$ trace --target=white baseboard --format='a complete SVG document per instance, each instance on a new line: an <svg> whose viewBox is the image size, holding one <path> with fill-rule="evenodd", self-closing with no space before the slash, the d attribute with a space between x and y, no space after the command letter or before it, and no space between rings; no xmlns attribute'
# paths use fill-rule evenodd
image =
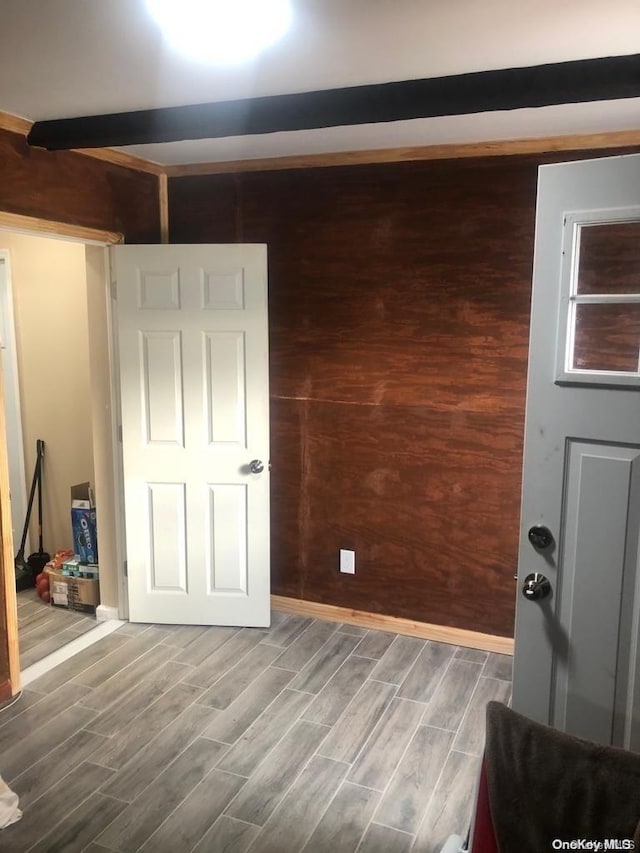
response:
<svg viewBox="0 0 640 853"><path fill-rule="evenodd" d="M99 622L103 622L111 620L119 620L118 608L101 604L96 607L96 620Z"/></svg>
<svg viewBox="0 0 640 853"><path fill-rule="evenodd" d="M35 663L21 672L21 687L25 687L47 672L76 654L80 653L94 643L120 628L125 622L116 619L104 622L98 625L60 648L43 659Z"/></svg>

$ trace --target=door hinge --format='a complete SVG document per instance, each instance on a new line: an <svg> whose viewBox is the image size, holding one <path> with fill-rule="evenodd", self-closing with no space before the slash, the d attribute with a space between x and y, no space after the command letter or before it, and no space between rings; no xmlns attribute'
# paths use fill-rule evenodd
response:
<svg viewBox="0 0 640 853"><path fill-rule="evenodd" d="M110 295L112 300L116 301L117 299L117 283L116 279L111 279L110 284Z"/></svg>
<svg viewBox="0 0 640 853"><path fill-rule="evenodd" d="M123 569L124 577L128 578L128 561L126 560L124 560L123 565Z"/></svg>
<svg viewBox="0 0 640 853"><path fill-rule="evenodd" d="M118 441L122 444L123 442L123 429L122 424L119 424L117 428Z"/></svg>

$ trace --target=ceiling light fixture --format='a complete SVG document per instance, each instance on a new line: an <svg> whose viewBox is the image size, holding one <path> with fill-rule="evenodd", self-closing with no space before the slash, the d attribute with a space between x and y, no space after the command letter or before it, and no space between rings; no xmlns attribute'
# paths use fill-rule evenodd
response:
<svg viewBox="0 0 640 853"><path fill-rule="evenodd" d="M194 60L211 64L237 64L255 57L262 51L284 36L291 24L292 14L290 0L145 0L148 10L159 26L165 39L180 53Z"/></svg>

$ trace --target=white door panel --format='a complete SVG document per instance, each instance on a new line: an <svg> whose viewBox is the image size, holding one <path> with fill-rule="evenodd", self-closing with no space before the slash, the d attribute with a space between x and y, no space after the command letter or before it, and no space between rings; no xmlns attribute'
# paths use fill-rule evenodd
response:
<svg viewBox="0 0 640 853"><path fill-rule="evenodd" d="M174 624L269 625L269 463L267 296L266 246L229 245L225 246L122 246L113 249L117 294L117 330L123 429L123 456L130 619ZM253 474L248 466L253 459L262 460L263 471Z"/></svg>
<svg viewBox="0 0 640 853"><path fill-rule="evenodd" d="M640 750L640 647L640 571L638 565L640 508L640 155L634 155L541 167L539 176L517 602L513 708L539 721L592 740ZM537 573L549 579L551 593L540 599L523 595L525 579ZM527 535L533 526L546 527L554 540L548 547L534 546Z"/></svg>

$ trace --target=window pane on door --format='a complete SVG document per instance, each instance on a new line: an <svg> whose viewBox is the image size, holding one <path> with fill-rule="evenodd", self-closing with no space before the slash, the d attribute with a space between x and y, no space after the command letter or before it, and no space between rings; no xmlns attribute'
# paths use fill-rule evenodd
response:
<svg viewBox="0 0 640 853"><path fill-rule="evenodd" d="M580 228L580 251L577 275L577 293L581 295L602 294L640 294L640 221L583 224Z"/></svg>
<svg viewBox="0 0 640 853"><path fill-rule="evenodd" d="M575 325L572 369L637 373L640 347L640 303L579 304L575 306Z"/></svg>

